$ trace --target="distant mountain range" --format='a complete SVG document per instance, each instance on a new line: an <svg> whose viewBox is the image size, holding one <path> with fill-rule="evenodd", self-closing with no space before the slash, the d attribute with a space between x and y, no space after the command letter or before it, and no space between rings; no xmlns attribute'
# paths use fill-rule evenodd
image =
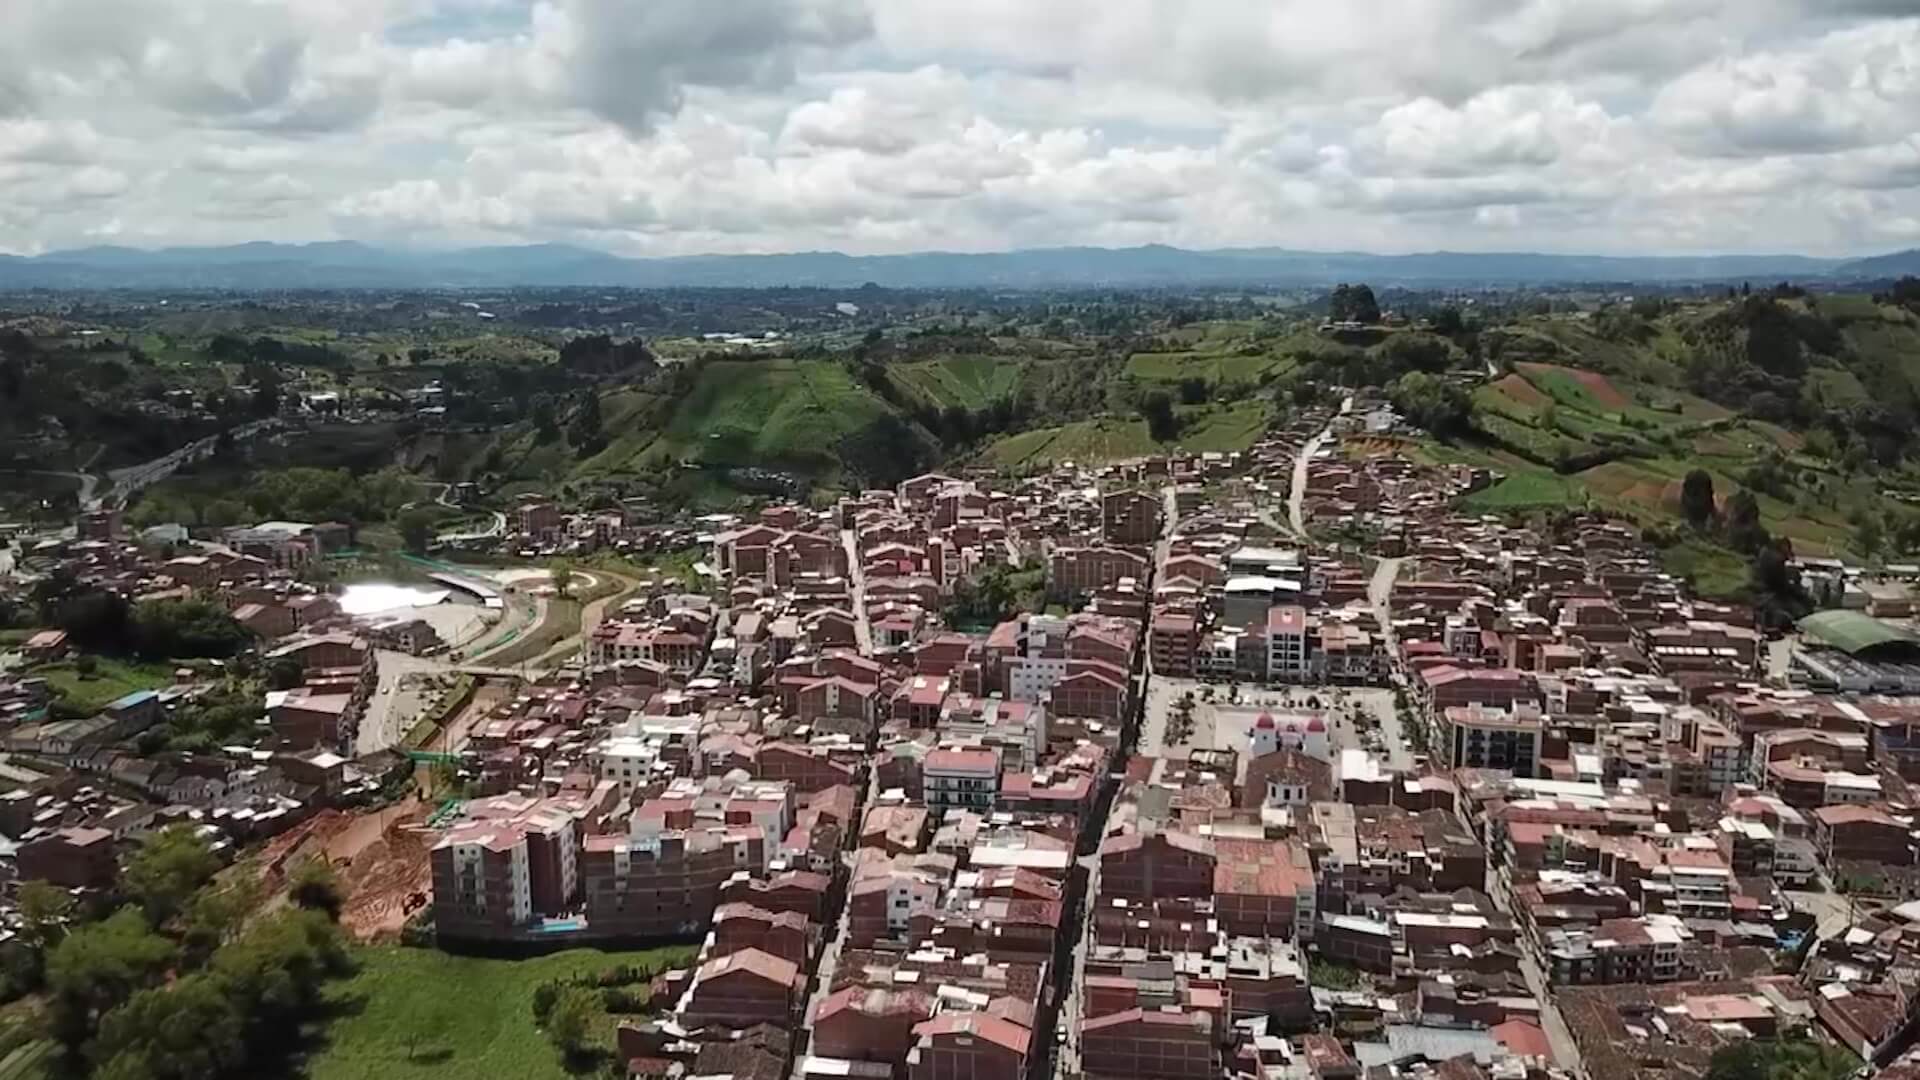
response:
<svg viewBox="0 0 1920 1080"><path fill-rule="evenodd" d="M836 252L631 259L580 247L552 244L427 252L392 250L347 241L291 245L259 242L226 247L133 248L93 247L30 257L0 256L0 288L285 290L290 289L496 288L516 286L691 287L858 287L867 283L903 288L1024 288L1238 286L1324 286L1343 281L1414 287L1561 285L1584 283L1686 283L1877 280L1920 273L1920 249L1861 259L1824 259L1790 255L1608 257L1527 253L1433 253L1393 255L1266 248L1191 250L1156 245L1117 249L1074 247L977 254L937 252L882 256L854 256Z"/></svg>

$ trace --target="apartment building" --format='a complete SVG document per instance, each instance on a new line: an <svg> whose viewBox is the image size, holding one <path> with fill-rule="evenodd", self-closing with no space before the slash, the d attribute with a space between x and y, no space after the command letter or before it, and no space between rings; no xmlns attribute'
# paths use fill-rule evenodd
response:
<svg viewBox="0 0 1920 1080"><path fill-rule="evenodd" d="M938 819L954 808L985 813L991 810L998 796L1001 767L999 751L992 747L936 749L927 753L921 763L922 790L929 811Z"/></svg>
<svg viewBox="0 0 1920 1080"><path fill-rule="evenodd" d="M1478 768L1510 770L1516 777L1532 778L1538 775L1546 726L1544 717L1537 708L1521 703L1510 711L1476 705L1447 707L1438 711L1436 748L1441 762L1448 768Z"/></svg>

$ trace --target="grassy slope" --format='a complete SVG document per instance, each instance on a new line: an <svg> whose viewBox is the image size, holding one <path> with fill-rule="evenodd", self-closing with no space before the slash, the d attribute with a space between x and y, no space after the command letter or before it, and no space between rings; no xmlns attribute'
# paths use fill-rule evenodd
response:
<svg viewBox="0 0 1920 1080"><path fill-rule="evenodd" d="M173 668L166 664L132 662L106 657L98 657L94 676L82 678L71 663L50 664L33 669L31 674L46 678L50 687L73 708L92 712L121 697L137 691L165 687L172 682Z"/></svg>
<svg viewBox="0 0 1920 1080"><path fill-rule="evenodd" d="M1259 400L1245 400L1223 405L1183 407L1177 410L1182 422L1182 431L1171 447L1154 442L1143 419L1107 417L1027 431L995 440L979 453L977 461L989 467L1017 471L1049 467L1066 462L1099 463L1153 455L1177 448L1193 452L1227 452L1247 449L1265 433L1269 417L1268 405Z"/></svg>
<svg viewBox="0 0 1920 1080"><path fill-rule="evenodd" d="M604 451L570 468L577 476L654 470L679 461L719 466L757 466L826 476L837 472L835 446L891 407L852 379L841 365L829 361L770 359L718 361L704 368L691 390L678 401L663 401L653 390L626 387L602 398L603 425L611 439ZM562 456L548 464L534 459L543 451L532 451L529 460L514 471L527 476L551 467L566 471L565 446L541 448ZM525 451L531 439L521 436L515 447Z"/></svg>
<svg viewBox="0 0 1920 1080"><path fill-rule="evenodd" d="M1748 567L1745 559L1738 553L1696 537L1669 547L1662 552L1662 562L1667 571L1692 582L1695 593L1712 598L1737 597L1745 588L1749 579Z"/></svg>
<svg viewBox="0 0 1920 1080"><path fill-rule="evenodd" d="M933 360L891 365L887 375L908 394L936 408L958 406L973 411L983 410L998 401L1014 397L1030 374L1029 362L1015 357L975 355L955 355Z"/></svg>
<svg viewBox="0 0 1920 1080"><path fill-rule="evenodd" d="M1799 434L1772 424L1736 417L1730 410L1676 388L1683 376L1673 361L1679 331L1667 323L1642 346L1603 341L1584 326L1562 320L1536 320L1510 331L1553 350L1557 363L1523 362L1512 374L1475 391L1476 424L1535 460L1512 457L1500 468L1508 477L1492 489L1470 496L1467 507L1486 511L1589 505L1617 510L1647 521L1673 522L1677 517L1679 481L1694 467L1709 471L1722 498L1743 486L1740 477L1769 448L1798 452L1805 443ZM1814 554L1841 551L1849 540L1849 514L1877 497L1869 488L1828 480L1819 492L1796 487L1785 500L1761 496L1762 520L1772 532L1792 538L1798 549ZM1545 464L1563 450L1575 454L1607 444L1634 446L1634 454L1568 475L1559 475ZM1817 369L1809 375L1821 399L1851 401L1865 398L1859 380L1843 369ZM1850 341L1865 328L1862 348L1892 349L1905 357L1907 326L1860 321L1845 329ZM1726 552L1715 563L1696 552L1676 556L1682 564L1708 563L1702 579L1726 578ZM1912 342L1912 362L1920 372L1920 336ZM1827 463L1802 459L1797 463L1824 472Z"/></svg>
<svg viewBox="0 0 1920 1080"><path fill-rule="evenodd" d="M328 1028L325 1047L309 1065L310 1080L355 1080L376 1075L384 1080L462 1080L478 1076L562 1080L569 1076L556 1050L535 1026L531 1009L532 992L541 982L624 964L683 963L692 953L686 948L615 953L584 949L528 960L512 961L453 956L431 948L370 948L358 954L359 973L330 991L330 997L343 1005L345 1014ZM612 1020L604 1020L600 1042L611 1046Z"/></svg>

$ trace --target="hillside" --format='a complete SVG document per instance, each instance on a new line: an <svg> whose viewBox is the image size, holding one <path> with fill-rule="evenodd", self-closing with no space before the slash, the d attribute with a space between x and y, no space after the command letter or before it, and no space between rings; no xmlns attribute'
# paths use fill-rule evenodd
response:
<svg viewBox="0 0 1920 1080"><path fill-rule="evenodd" d="M1525 319L1481 333L1479 345L1499 373L1472 392L1470 434L1428 449L1437 458L1488 465L1506 474L1500 483L1469 498L1468 505L1493 513L1581 505L1610 509L1665 528L1682 525L1681 485L1696 468L1710 475L1723 518L1737 495L1750 496L1766 533L1789 540L1797 553L1872 556L1910 547L1920 528L1902 506L1920 487L1912 456L1920 444L1920 314L1888 297L1810 296L1791 293L1682 305L1638 305L1588 316ZM1671 551L1679 563L1727 562L1726 540L1679 531Z"/></svg>

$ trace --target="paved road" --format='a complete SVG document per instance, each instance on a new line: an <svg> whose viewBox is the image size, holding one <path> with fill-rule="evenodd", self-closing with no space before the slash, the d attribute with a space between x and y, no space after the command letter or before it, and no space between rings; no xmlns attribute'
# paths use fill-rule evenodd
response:
<svg viewBox="0 0 1920 1080"><path fill-rule="evenodd" d="M1079 858L1079 862L1087 871L1087 889L1081 909L1081 923L1071 956L1071 981L1062 999L1059 1017L1066 1034L1065 1042L1059 1044L1055 1060L1054 1075L1062 1080L1081 1075L1080 1050L1080 1027L1084 1019L1084 991L1086 962L1094 941L1091 917L1099 894L1100 857L1097 852ZM1035 1032L1035 1038L1054 1039L1054 1032ZM1099 830L1104 834L1104 822Z"/></svg>
<svg viewBox="0 0 1920 1080"><path fill-rule="evenodd" d="M1820 938L1827 939L1841 935L1859 919L1847 896L1825 888L1826 880L1824 874L1820 877L1823 889L1818 891L1783 890L1794 906L1815 916L1817 933Z"/></svg>
<svg viewBox="0 0 1920 1080"><path fill-rule="evenodd" d="M861 656L870 656L874 654L871 626L868 614L864 588L864 572L855 529L847 528L841 531L842 544L848 559L853 611L856 621L856 643Z"/></svg>
<svg viewBox="0 0 1920 1080"><path fill-rule="evenodd" d="M818 974L817 983L803 1010L802 1016L805 1027L810 1030L822 1003L830 994L833 978L847 939L850 917L850 903L843 903L838 918L822 950L815 970ZM862 820L865 808L876 805L878 793L878 772L870 768L867 772L867 781L859 803L854 812L854 826L849 829L849 842L856 841L859 834L858 822ZM805 1054L795 1059L792 1075L796 1080L804 1080ZM838 854L845 872L851 873L852 853L849 849Z"/></svg>
<svg viewBox="0 0 1920 1080"><path fill-rule="evenodd" d="M428 657L417 657L398 651L380 650L377 655L378 685L361 720L355 741L356 754L364 755L396 746L418 718L423 701L415 676L451 673L452 669L444 660Z"/></svg>
<svg viewBox="0 0 1920 1080"><path fill-rule="evenodd" d="M1522 954L1521 971L1533 996L1541 1003L1542 1026L1556 1060L1576 1078L1585 1077L1578 1046L1565 1022L1553 997L1540 960L1529 935L1521 934L1518 939ZM1496 868L1489 867L1487 890L1499 909L1511 916L1512 904L1505 881Z"/></svg>
<svg viewBox="0 0 1920 1080"><path fill-rule="evenodd" d="M1295 462L1292 484L1289 493L1289 518L1293 533L1304 539L1307 535L1304 513L1304 502L1311 459L1332 436L1332 421L1302 447ZM1344 398L1339 411L1341 416L1351 412L1355 399L1350 395Z"/></svg>
<svg viewBox="0 0 1920 1080"><path fill-rule="evenodd" d="M97 494L85 486L87 477L83 474L82 509L96 509L110 501L123 504L127 498L144 487L169 476L184 464L205 458L213 452L221 436L217 434L196 440L159 457L137 465L109 471L105 491ZM245 439L280 425L280 420L270 418L248 422L228 430L228 434L235 440Z"/></svg>

